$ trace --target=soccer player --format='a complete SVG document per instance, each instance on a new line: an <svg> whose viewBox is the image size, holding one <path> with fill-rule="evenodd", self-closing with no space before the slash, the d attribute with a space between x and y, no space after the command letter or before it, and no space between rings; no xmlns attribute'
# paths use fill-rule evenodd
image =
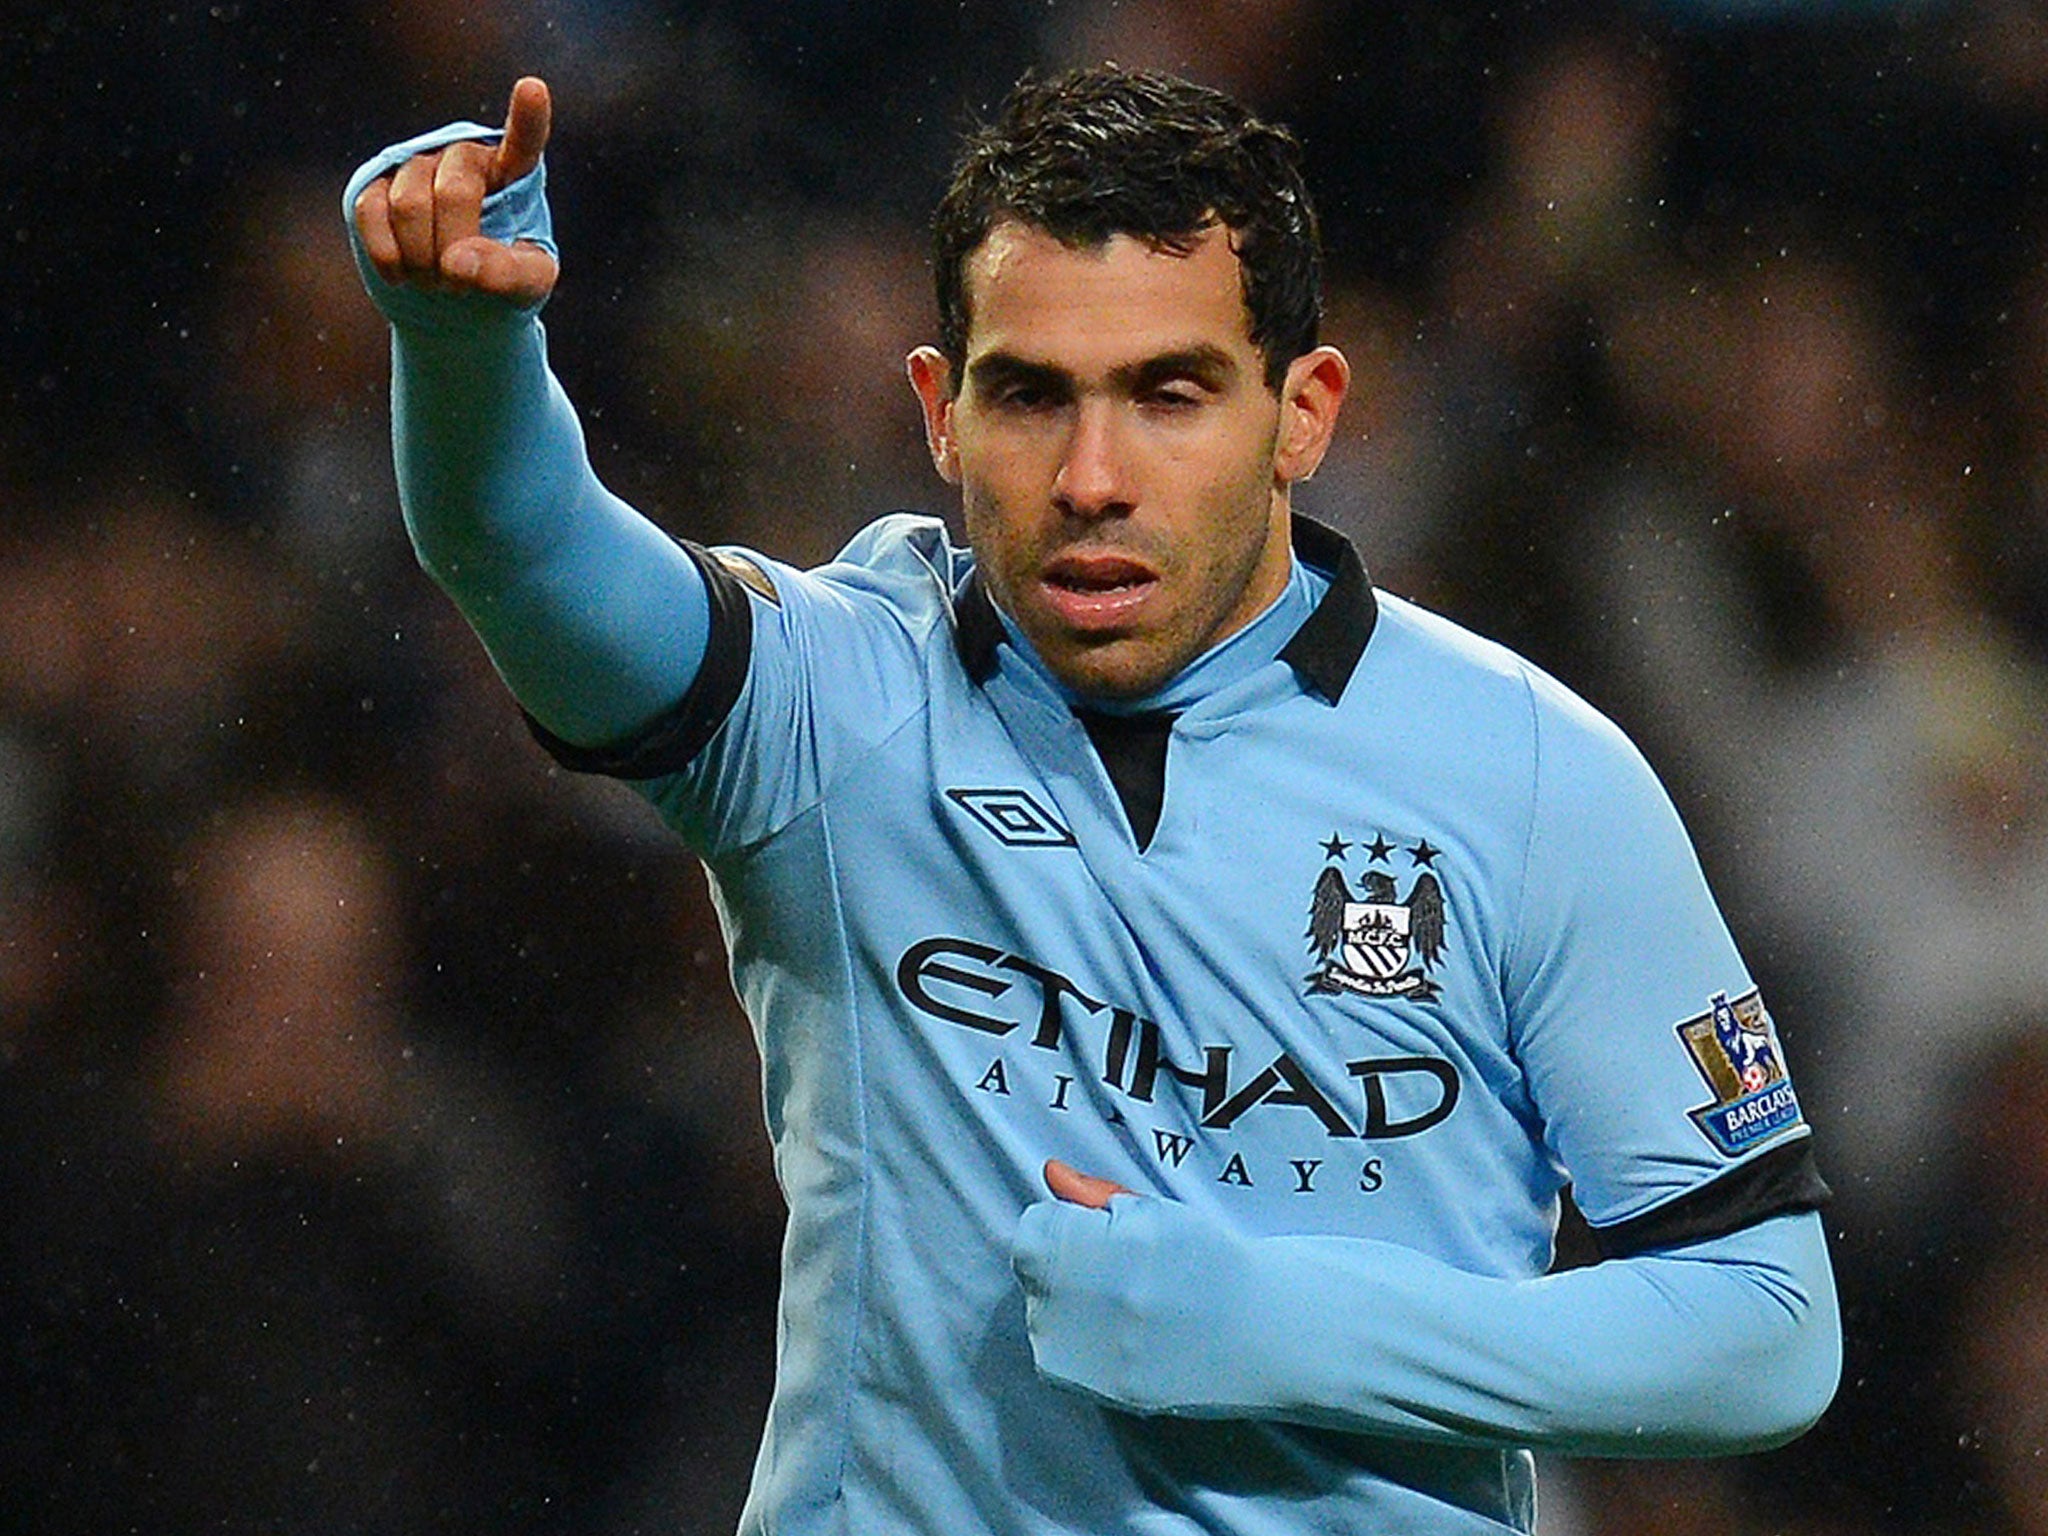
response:
<svg viewBox="0 0 2048 1536"><path fill-rule="evenodd" d="M364 278L394 328L394 425L400 493L421 561L467 614L542 741L567 765L632 781L711 869L738 992L760 1037L768 1128L788 1209L777 1383L743 1520L746 1532L1529 1532L1535 1523L1532 1453L1692 1456L1773 1446L1810 1425L1834 1392L1841 1342L1809 1135L1771 1023L1659 784L1617 729L1528 663L1370 585L1352 548L1291 506L1329 444L1350 375L1317 334L1320 253L1293 140L1220 95L1168 77L1105 67L1023 86L969 139L934 220L939 340L907 360L935 467L961 491L965 547L932 517L884 516L820 569L670 539L595 479L535 317L558 271L541 183L549 94L521 80L502 133L461 123L373 158L345 193ZM1608 1257L1547 1275L1567 1183Z"/></svg>

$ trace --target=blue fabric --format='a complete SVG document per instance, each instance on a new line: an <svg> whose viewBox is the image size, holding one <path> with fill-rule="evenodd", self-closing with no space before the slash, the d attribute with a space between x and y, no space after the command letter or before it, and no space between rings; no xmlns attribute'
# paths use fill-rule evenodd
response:
<svg viewBox="0 0 2048 1536"><path fill-rule="evenodd" d="M343 215L348 224L359 273L382 311L396 323L463 326L502 308L516 308L521 312L537 312L544 305L509 306L490 298L462 298L385 284L368 263L354 229L354 205L371 182L396 171L408 159L466 141L499 143L504 132L465 120L430 131L387 148L358 167L347 182L343 195ZM528 241L559 257L545 190L545 164L487 197L482 204L480 230L485 237L505 242Z"/></svg>
<svg viewBox="0 0 2048 1536"><path fill-rule="evenodd" d="M343 201L351 242L366 289L392 324L394 462L407 525L424 567L448 591L481 637L500 674L533 717L568 742L597 748L625 738L681 701L705 651L710 608L700 575L680 546L596 480L573 407L547 367L545 334L535 306L386 284L368 263L352 215L362 189L413 155L468 138L496 140L498 132L465 122L415 138L373 157L351 176ZM482 230L491 239L532 241L554 251L543 166L484 200Z"/></svg>
<svg viewBox="0 0 2048 1536"><path fill-rule="evenodd" d="M1531 1449L1690 1455L1775 1442L1821 1411L1838 1370L1839 1325L1817 1218L1789 1215L1683 1249L1546 1277L1564 1184L1597 1225L1650 1213L1807 1134L1755 990L1667 798L1615 727L1520 658L1388 595L1355 676L1334 704L1306 688L1278 652L1329 581L1299 568L1278 608L1166 686L1175 720L1159 827L1142 849L1065 693L1013 633L985 683L968 677L953 646L954 603L974 563L936 520L899 514L872 525L832 564L807 572L752 554L751 663L738 702L694 762L641 790L708 864L740 994L763 1052L763 1106L789 1214L777 1383L743 1526L749 1532L1472 1532L1534 1529ZM421 558L463 606L526 707L572 741L617 741L680 698L704 652L707 603L693 564L595 481L531 314L383 293L397 335L395 405L401 492ZM1137 1190L1102 1213L1048 1203L1040 1168L1053 1156Z"/></svg>
<svg viewBox="0 0 2048 1536"><path fill-rule="evenodd" d="M1295 1421L1427 1441L1532 1445L1595 1456L1686 1456L1772 1447L1809 1422L1830 1398L1840 1369L1839 1340L1807 1321L1836 1310L1832 1276L1818 1214L1787 1215L1671 1254L1647 1255L1527 1281L1474 1275L1394 1242L1306 1235L1253 1238L1167 1200L1119 1195L1105 1212L1047 1202L1026 1211L1015 1250L1036 1361L1045 1375L1124 1411ZM1201 1284L1161 1282L1194 1274Z"/></svg>

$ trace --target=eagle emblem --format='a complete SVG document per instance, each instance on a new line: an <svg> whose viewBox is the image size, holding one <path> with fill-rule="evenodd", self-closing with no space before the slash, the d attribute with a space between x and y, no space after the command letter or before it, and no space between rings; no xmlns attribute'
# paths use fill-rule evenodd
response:
<svg viewBox="0 0 2048 1536"><path fill-rule="evenodd" d="M1429 976L1444 952L1446 937L1445 897L1438 876L1418 858L1419 871L1404 899L1393 874L1381 869L1367 869L1356 889L1337 866L1327 863L1315 882L1306 937L1319 964L1305 979L1310 993L1433 999L1440 989Z"/></svg>

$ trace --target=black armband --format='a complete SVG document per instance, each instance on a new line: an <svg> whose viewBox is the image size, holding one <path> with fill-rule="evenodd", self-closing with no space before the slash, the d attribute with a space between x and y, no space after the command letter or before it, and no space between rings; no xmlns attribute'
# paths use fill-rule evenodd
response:
<svg viewBox="0 0 2048 1536"><path fill-rule="evenodd" d="M1591 1230L1602 1258L1624 1257L1727 1235L1777 1215L1821 1208L1831 1194L1818 1169L1809 1135L1762 1154L1699 1187L1638 1216Z"/></svg>
<svg viewBox="0 0 2048 1536"><path fill-rule="evenodd" d="M703 547L688 541L678 541L695 563L706 584L710 613L706 650L694 680L680 702L623 741L600 747L583 747L564 741L522 710L528 726L538 743L566 769L630 780L653 779L683 770L725 722L744 687L751 657L752 615L747 591L740 578Z"/></svg>

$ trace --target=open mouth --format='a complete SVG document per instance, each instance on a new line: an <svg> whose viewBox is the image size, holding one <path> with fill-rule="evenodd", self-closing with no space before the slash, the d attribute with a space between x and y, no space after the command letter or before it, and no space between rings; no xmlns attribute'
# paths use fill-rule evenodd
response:
<svg viewBox="0 0 2048 1536"><path fill-rule="evenodd" d="M1066 555L1046 566L1040 581L1048 603L1067 622L1079 628L1100 628L1122 622L1151 594L1158 582L1157 574L1142 562L1120 555Z"/></svg>

